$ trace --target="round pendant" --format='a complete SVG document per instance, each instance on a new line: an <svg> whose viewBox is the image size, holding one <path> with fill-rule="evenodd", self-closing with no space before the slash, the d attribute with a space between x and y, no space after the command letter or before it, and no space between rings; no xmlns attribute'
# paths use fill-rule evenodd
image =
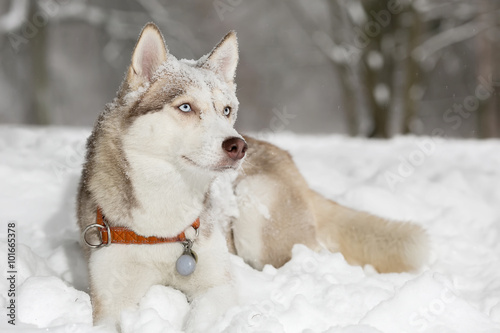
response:
<svg viewBox="0 0 500 333"><path fill-rule="evenodd" d="M176 263L176 269L179 274L183 276L188 276L192 274L195 270L196 266L196 261L194 255L188 254L182 254L178 259Z"/></svg>

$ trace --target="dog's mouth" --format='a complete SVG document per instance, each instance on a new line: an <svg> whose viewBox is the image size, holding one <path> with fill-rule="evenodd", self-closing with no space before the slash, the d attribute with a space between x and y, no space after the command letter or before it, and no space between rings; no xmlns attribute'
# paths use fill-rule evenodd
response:
<svg viewBox="0 0 500 333"><path fill-rule="evenodd" d="M223 172L229 170L235 170L239 168L240 163L225 164L221 163L216 165L201 165L197 163L188 157L183 155L182 158L185 161L189 164L198 168L209 171L216 172Z"/></svg>

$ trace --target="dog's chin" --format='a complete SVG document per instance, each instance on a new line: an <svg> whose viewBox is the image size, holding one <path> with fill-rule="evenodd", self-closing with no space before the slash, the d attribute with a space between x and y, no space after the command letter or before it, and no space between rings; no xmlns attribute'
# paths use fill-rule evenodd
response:
<svg viewBox="0 0 500 333"><path fill-rule="evenodd" d="M241 164L241 160L239 161L235 161L227 159L222 160L215 164L211 164L205 165L196 162L186 156L182 156L182 160L187 164L196 169L202 171L209 173L218 173L225 172L233 170L238 170Z"/></svg>

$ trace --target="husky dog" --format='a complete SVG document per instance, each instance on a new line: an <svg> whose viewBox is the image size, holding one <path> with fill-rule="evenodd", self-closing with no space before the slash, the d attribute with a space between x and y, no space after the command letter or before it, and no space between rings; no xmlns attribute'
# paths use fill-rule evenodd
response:
<svg viewBox="0 0 500 333"><path fill-rule="evenodd" d="M87 153L78 193L78 222L82 232L88 263L94 324L118 325L121 310L135 305L152 285L161 284L171 286L185 293L192 304L192 311L186 323L186 330L205 332L215 318L236 302L231 283L229 252L239 255L252 266L259 269L268 264L278 267L290 259L293 244L302 243L315 250L327 249L341 252L350 263L362 265L371 264L380 272L398 272L418 269L427 258L427 235L421 228L413 224L392 222L338 205L309 189L288 153L268 143L242 136L233 128L238 110L234 79L238 58L238 47L235 33L230 31L210 53L196 61L178 60L167 51L162 34L154 24L150 23L144 27L134 49L130 66L116 97L99 117L87 144ZM216 181L230 191L213 194ZM218 212L232 202L233 213Z"/></svg>

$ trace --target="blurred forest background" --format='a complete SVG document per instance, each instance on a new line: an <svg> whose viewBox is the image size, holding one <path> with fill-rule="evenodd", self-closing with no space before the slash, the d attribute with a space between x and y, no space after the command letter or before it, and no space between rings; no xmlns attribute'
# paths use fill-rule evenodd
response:
<svg viewBox="0 0 500 333"><path fill-rule="evenodd" d="M0 4L0 123L79 126L91 126L106 103L113 98L127 68L136 39L143 25L153 20L162 30L170 52L178 58L198 58L209 51L231 29L237 30L240 47L240 60L237 76L240 110L237 125L239 130L262 132L293 131L303 133L338 133L355 136L384 138L400 134L434 135L456 137L500 137L500 0L201 0L170 1L166 0L39 0L2 0Z"/></svg>

